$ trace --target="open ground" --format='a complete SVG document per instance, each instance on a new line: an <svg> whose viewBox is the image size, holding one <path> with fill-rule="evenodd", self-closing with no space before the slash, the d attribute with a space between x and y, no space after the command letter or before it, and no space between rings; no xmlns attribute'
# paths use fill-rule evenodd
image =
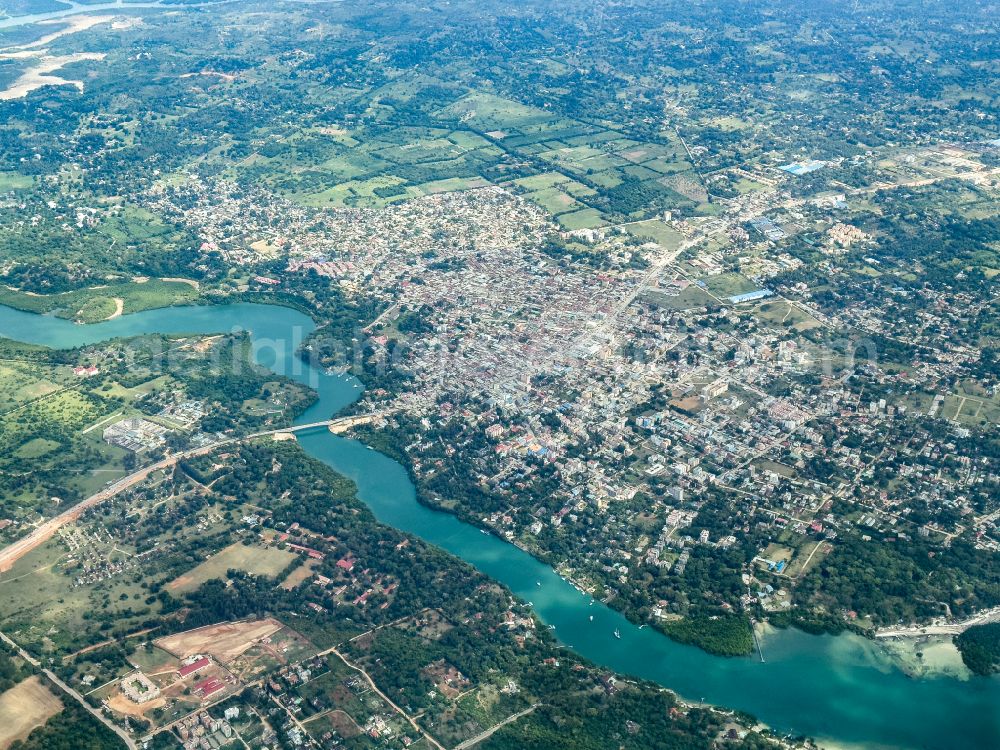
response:
<svg viewBox="0 0 1000 750"><path fill-rule="evenodd" d="M272 635L284 627L279 621L269 618L264 620L222 623L201 628L158 639L155 643L158 647L181 658L196 654L209 654L225 665L246 651L257 642Z"/></svg>
<svg viewBox="0 0 1000 750"><path fill-rule="evenodd" d="M62 711L62 703L41 681L38 676L32 676L19 683L14 687L0 695L0 750L6 750L17 740L26 738L33 729L44 724L50 718Z"/></svg>

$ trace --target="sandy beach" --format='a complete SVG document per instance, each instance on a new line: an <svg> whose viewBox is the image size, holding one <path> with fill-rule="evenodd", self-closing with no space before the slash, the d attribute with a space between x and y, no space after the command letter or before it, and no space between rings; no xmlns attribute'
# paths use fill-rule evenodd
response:
<svg viewBox="0 0 1000 750"><path fill-rule="evenodd" d="M50 74L69 64L85 60L102 60L106 57L104 53L78 53L67 55L52 56L39 53L37 64L23 73L10 87L0 93L0 100L12 100L25 97L31 92L44 86L57 85L71 85L82 91L84 86L82 81L66 79ZM25 57L24 52L16 52L0 55L4 59L20 58Z"/></svg>
<svg viewBox="0 0 1000 750"><path fill-rule="evenodd" d="M38 49L44 47L62 36L74 34L100 24L114 21L114 16L100 16L81 15L38 22L38 25L58 25L66 26L29 43L8 47L2 49L25 50Z"/></svg>
<svg viewBox="0 0 1000 750"><path fill-rule="evenodd" d="M967 680L971 674L962 661L961 655L954 643L951 635L932 635L922 637L879 640L879 644L895 664L911 677L923 677L946 676Z"/></svg>

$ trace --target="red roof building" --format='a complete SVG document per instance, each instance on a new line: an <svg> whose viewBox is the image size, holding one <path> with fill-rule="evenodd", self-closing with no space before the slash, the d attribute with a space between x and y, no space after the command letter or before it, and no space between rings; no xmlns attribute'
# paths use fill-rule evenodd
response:
<svg viewBox="0 0 1000 750"><path fill-rule="evenodd" d="M195 691L201 693L203 697L207 697L212 694L224 688L226 684L215 678L210 678L196 684L194 687Z"/></svg>
<svg viewBox="0 0 1000 750"><path fill-rule="evenodd" d="M210 665L210 659L206 657L202 657L196 661L182 667L178 671L179 676L183 678L200 670Z"/></svg>

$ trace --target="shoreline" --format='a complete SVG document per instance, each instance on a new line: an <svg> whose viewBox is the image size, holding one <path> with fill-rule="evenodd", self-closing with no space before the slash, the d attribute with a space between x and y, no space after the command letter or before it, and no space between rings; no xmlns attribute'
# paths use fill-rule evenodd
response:
<svg viewBox="0 0 1000 750"><path fill-rule="evenodd" d="M909 677L916 679L925 679L939 677L950 677L962 680L969 680L973 675L965 665L960 652L949 635L929 635L889 641L885 640L877 641L881 651L891 663L899 668Z"/></svg>
<svg viewBox="0 0 1000 750"><path fill-rule="evenodd" d="M876 638L855 633L841 633L838 637L855 637L857 645L876 668L886 670L898 670L910 679L919 680L950 678L966 681L972 678L974 674L965 666L958 648L954 645L951 634L920 634L909 636L894 636L890 638ZM765 620L754 622L754 631L760 641L765 657L769 638L783 631Z"/></svg>
<svg viewBox="0 0 1000 750"><path fill-rule="evenodd" d="M766 666L750 659L723 659L691 646L681 646L662 634L638 630L613 609L593 606L553 570L528 554L521 558L509 552L518 548L482 534L474 526L460 527L454 513L424 514L405 467L355 441L337 440L316 430L301 436L305 452L358 484L358 496L383 523L413 535L461 559L510 589L522 602L530 596L539 603L531 606L540 621L559 625L559 642L579 657L623 676L658 684L686 702L701 696L702 702L752 715L775 731L814 737L822 747L847 747L856 740L873 749L890 740L896 749L930 747L945 750L989 746L996 733L982 718L995 708L1000 683L983 680L912 680L890 663L889 657L869 640L854 634L814 636L805 632L763 643ZM283 328L310 319L287 312L238 306L211 316L194 315L193 331L218 331L232 320L262 336L290 342ZM356 400L356 391L332 388L323 389L327 400L315 403L300 421L332 413ZM72 333L69 343L58 338L59 325L26 329L53 338L48 344L65 348L79 345L80 334ZM589 636L584 623L591 612L609 629L598 640ZM32 314L10 310L8 330L16 330ZM162 314L136 318L136 329L156 328ZM186 328L179 307L162 322L174 328ZM610 628L621 626L624 641L609 638ZM539 580L545 582L541 600L536 592ZM295 352L286 349L283 355L289 363ZM122 323L113 330L125 336ZM958 724L944 731L948 721Z"/></svg>
<svg viewBox="0 0 1000 750"><path fill-rule="evenodd" d="M965 619L957 622L937 621L932 621L926 624L916 624L900 627L886 627L875 629L874 638L878 639L901 638L917 638L925 636L944 635L957 635L974 626L1000 621L1000 606L982 610Z"/></svg>

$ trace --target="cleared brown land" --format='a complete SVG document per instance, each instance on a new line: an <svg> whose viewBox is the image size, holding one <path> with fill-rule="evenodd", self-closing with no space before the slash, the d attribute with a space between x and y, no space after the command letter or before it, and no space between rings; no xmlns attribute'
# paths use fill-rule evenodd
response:
<svg viewBox="0 0 1000 750"><path fill-rule="evenodd" d="M135 717L144 717L145 713L157 708L165 706L167 702L166 698L162 696L143 704L136 704L120 693L116 693L108 699L108 704L111 709L119 713Z"/></svg>
<svg viewBox="0 0 1000 750"><path fill-rule="evenodd" d="M32 676L0 695L0 750L6 750L17 740L26 738L32 730L44 724L47 720L61 711L63 706L60 700L43 684L38 676Z"/></svg>
<svg viewBox="0 0 1000 750"><path fill-rule="evenodd" d="M284 627L282 623L272 618L263 620L222 623L204 627L158 639L154 642L156 646L180 658L184 658L195 654L209 654L222 664L228 663L249 649L259 640L272 635Z"/></svg>

